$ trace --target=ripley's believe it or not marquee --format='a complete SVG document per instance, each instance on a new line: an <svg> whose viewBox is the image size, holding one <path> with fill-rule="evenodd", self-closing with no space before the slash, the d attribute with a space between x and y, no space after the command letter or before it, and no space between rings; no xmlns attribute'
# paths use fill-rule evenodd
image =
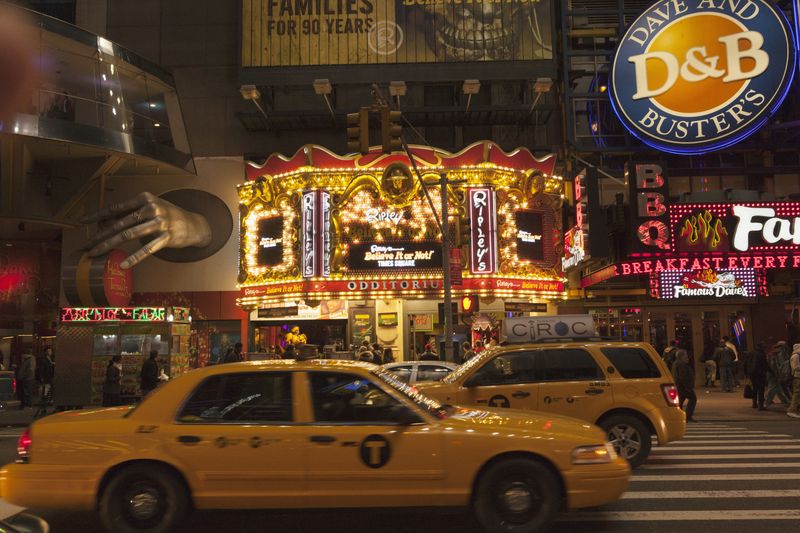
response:
<svg viewBox="0 0 800 533"><path fill-rule="evenodd" d="M667 152L682 154L702 153L731 146L756 132L782 103L790 87L795 71L795 41L789 21L774 3L766 0L661 0L650 6L628 29L618 48L612 65L610 91L612 106L628 130L648 145Z"/></svg>
<svg viewBox="0 0 800 533"><path fill-rule="evenodd" d="M396 298L442 298L443 265L461 272L461 284L453 284L453 292L502 297L562 298L565 290L560 261L563 235L561 216L563 181L552 174L556 158L537 159L524 148L507 154L491 142L478 142L455 154L428 147L411 147L415 162L438 213L441 203L439 179L441 173L462 183L448 185L450 240L456 250L447 261L442 256L442 237L429 204L405 153L384 154L376 149L365 155L339 156L319 146L306 146L290 158L274 154L263 164L248 163L246 183L240 186L240 303L245 309L267 304L305 300Z"/></svg>

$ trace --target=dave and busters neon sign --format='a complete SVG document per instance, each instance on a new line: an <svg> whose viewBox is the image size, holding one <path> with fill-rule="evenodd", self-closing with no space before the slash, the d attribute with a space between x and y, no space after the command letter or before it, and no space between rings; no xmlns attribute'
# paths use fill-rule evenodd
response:
<svg viewBox="0 0 800 533"><path fill-rule="evenodd" d="M663 151L681 154L703 153L732 145L755 133L782 103L790 87L795 67L795 42L789 23L783 13L768 0L661 0L652 5L631 25L616 51L611 70L610 95L614 110L628 130L648 145Z"/></svg>

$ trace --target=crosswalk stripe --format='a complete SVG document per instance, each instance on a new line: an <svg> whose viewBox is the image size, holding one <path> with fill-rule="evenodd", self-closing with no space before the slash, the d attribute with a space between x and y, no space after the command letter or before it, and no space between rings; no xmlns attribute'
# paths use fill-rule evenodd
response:
<svg viewBox="0 0 800 533"><path fill-rule="evenodd" d="M660 521L724 521L747 520L795 520L800 519L800 509L788 509L786 510L739 510L657 511L577 512L564 517L561 521L570 522L579 522L590 521L594 522L635 521L655 522Z"/></svg>
<svg viewBox="0 0 800 533"><path fill-rule="evenodd" d="M650 456L647 461L691 460L693 459L698 460L735 459L749 459L751 460L755 457L763 457L759 455L750 453L751 454L698 454L674 455ZM766 456L770 459L795 459L800 458L800 453L776 453Z"/></svg>
<svg viewBox="0 0 800 533"><path fill-rule="evenodd" d="M758 468L800 468L800 462L790 462L774 463L765 462L761 463L674 463L667 465L662 465L644 464L638 467L638 469L656 469L663 470L667 468L671 470L676 469L735 469Z"/></svg>
<svg viewBox="0 0 800 533"><path fill-rule="evenodd" d="M694 490L672 491L644 491L638 492L636 491L624 493L621 499L687 499L710 498L772 498L795 497L800 496L800 490L787 489L783 490Z"/></svg>
<svg viewBox="0 0 800 533"><path fill-rule="evenodd" d="M800 480L800 474L793 474L771 473L766 477L762 472L755 474L721 474L717 475L701 474L685 474L663 475L636 475L631 478L630 482L670 481L716 481L739 480L760 480L764 481L781 480Z"/></svg>
<svg viewBox="0 0 800 533"><path fill-rule="evenodd" d="M698 444L725 444L725 441L715 440L694 440L683 442L681 441L670 443L665 449L672 446L682 446ZM774 439L767 441L769 444L778 443L800 443L800 439L794 439L789 438L785 439ZM739 440L737 439L729 442L740 444L752 444L765 443L765 440Z"/></svg>
<svg viewBox="0 0 800 533"><path fill-rule="evenodd" d="M728 446L682 446L679 451L700 450L780 450L784 449L791 450L800 450L800 445L768 445L758 446L744 445L740 446L736 445L732 445ZM678 450L674 448L657 448L651 451L657 453L670 453Z"/></svg>

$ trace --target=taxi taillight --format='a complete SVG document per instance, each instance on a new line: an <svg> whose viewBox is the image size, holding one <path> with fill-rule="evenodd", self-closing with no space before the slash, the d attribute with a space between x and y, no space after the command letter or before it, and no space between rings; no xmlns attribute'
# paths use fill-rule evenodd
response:
<svg viewBox="0 0 800 533"><path fill-rule="evenodd" d="M674 407L679 407L679 397L677 389L674 384L662 384L661 389L665 399L668 405Z"/></svg>
<svg viewBox="0 0 800 533"><path fill-rule="evenodd" d="M30 449L32 444L32 440L30 434L30 430L26 429L20 437L18 441L17 450L17 456L16 463L28 463L30 456Z"/></svg>

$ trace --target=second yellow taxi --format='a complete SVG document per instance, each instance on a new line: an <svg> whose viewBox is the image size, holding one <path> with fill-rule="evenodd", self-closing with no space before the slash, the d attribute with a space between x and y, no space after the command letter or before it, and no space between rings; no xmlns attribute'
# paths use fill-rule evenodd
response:
<svg viewBox="0 0 800 533"><path fill-rule="evenodd" d="M6 465L0 473L0 496L20 506L98 510L107 529L116 533L170 532L189 509L329 508L462 506L471 508L483 528L490 532L535 532L545 530L560 510L599 505L616 500L625 490L630 472L628 463L617 456L601 431L588 423L549 414L447 407L417 392L390 373L368 363L314 360L227 364L194 371L173 380L146 398L138 407L73 411L50 416L33 424L20 440L17 463Z"/></svg>

